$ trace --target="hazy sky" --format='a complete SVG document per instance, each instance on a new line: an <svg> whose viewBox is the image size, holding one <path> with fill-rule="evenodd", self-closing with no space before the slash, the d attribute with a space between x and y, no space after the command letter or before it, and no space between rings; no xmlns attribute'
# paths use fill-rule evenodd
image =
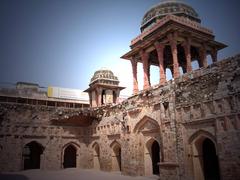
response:
<svg viewBox="0 0 240 180"><path fill-rule="evenodd" d="M129 46L132 39L140 34L140 23L145 12L152 6L160 2L160 0L0 0L0 86L5 82L14 83L21 81L37 83L41 86L55 86L68 88L87 89L90 79L95 71L103 67L111 69L119 78L122 85L127 87L125 93L132 93L132 75L130 62L119 58L130 50ZM240 53L240 0L186 0L198 13L202 21L202 25L213 30L217 40L230 46L219 53L219 59ZM152 75L151 79L153 84L158 82L158 68L152 68ZM139 78L140 90L142 87L142 66L139 64Z"/></svg>

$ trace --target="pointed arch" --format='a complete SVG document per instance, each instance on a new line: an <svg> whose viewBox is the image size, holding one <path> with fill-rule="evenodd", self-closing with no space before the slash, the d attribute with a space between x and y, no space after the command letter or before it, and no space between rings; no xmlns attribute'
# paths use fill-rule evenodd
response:
<svg viewBox="0 0 240 180"><path fill-rule="evenodd" d="M191 145L191 149L193 169L194 177L199 180L210 179L219 179L219 166L217 148L216 143L216 139L212 134L207 131L203 130L200 130L196 132L189 138L189 144ZM211 169L211 171L208 170Z"/></svg>
<svg viewBox="0 0 240 180"><path fill-rule="evenodd" d="M99 143L95 141L95 142L92 143L91 147L94 148L97 146L99 146Z"/></svg>
<svg viewBox="0 0 240 180"><path fill-rule="evenodd" d="M120 143L116 140L114 140L110 145L111 148L114 148L116 146L120 146L121 147Z"/></svg>
<svg viewBox="0 0 240 180"><path fill-rule="evenodd" d="M147 141L145 145L147 150L150 151L151 149L151 147L154 141L156 141L160 146L160 144L159 140L153 137L150 137Z"/></svg>
<svg viewBox="0 0 240 180"><path fill-rule="evenodd" d="M203 130L199 129L201 130L199 130L192 135L191 136L189 139L189 144L192 144L194 140L195 141L198 140L198 139L203 137L207 137L213 141L215 144L216 140L216 139L210 132Z"/></svg>
<svg viewBox="0 0 240 180"><path fill-rule="evenodd" d="M158 140L152 137L146 142L145 147L145 155L144 159L145 163L145 175L158 174L159 174L159 169L158 164L160 161L161 154L160 149L160 144Z"/></svg>
<svg viewBox="0 0 240 180"><path fill-rule="evenodd" d="M135 126L133 131L134 133L139 132L143 130L148 131L150 130L155 131L153 130L158 131L159 129L159 125L157 121L148 116L144 116Z"/></svg>
<svg viewBox="0 0 240 180"><path fill-rule="evenodd" d="M80 145L77 143L72 141L67 143L63 146L63 150L70 145L73 145L76 149L80 148Z"/></svg>
<svg viewBox="0 0 240 180"><path fill-rule="evenodd" d="M121 160L121 147L120 143L118 143L115 139L110 145L110 146L112 150L112 171L121 171L121 165L122 167Z"/></svg>
<svg viewBox="0 0 240 180"><path fill-rule="evenodd" d="M79 155L78 157L80 146L80 145L74 142L69 142L65 144L62 149L62 167L65 168L73 168L78 167L78 161Z"/></svg>
<svg viewBox="0 0 240 180"><path fill-rule="evenodd" d="M96 142L95 141L92 145L93 155L93 168L96 170L100 170L100 147L98 143Z"/></svg>

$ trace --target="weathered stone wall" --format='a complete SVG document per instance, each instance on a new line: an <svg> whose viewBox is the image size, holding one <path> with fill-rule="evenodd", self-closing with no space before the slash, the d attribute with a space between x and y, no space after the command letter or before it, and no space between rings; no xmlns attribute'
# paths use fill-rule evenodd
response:
<svg viewBox="0 0 240 180"><path fill-rule="evenodd" d="M194 169L194 161L199 158L194 150L195 146L194 141L204 137L211 139L214 142L218 157L221 175L222 179L234 179L240 175L239 167L240 161L240 128L239 124L240 104L239 98L240 92L240 56L238 56L221 61L213 64L204 69L200 69L190 74L183 75L181 78L175 81L176 85L176 116L178 140L178 149L180 168L180 175L186 179L196 179L199 174L199 170Z"/></svg>
<svg viewBox="0 0 240 180"><path fill-rule="evenodd" d="M142 175L152 175L151 148L152 143L156 140L160 146L160 161L163 162L176 163L177 159L176 152L175 114L174 113L174 85L171 80L165 87L156 87L138 94L125 101L121 104L113 106L107 106L100 108L97 114L101 114L100 121L95 123L92 126L93 136L92 145L96 142L100 145L100 160L102 170L110 171L113 167L112 156L113 149L110 144L117 142L121 148L121 167L123 175L124 174L137 176L136 175L144 176Z"/></svg>
<svg viewBox="0 0 240 180"><path fill-rule="evenodd" d="M73 113L80 110L75 110L63 108L58 108L42 106L36 106L8 103L0 103L0 143L1 148L0 159L0 171L15 171L23 169L23 152L24 146L30 142L35 141L43 146L44 150L41 156L41 169L58 169L62 168L63 158L63 149L66 144L72 144L76 147L78 155L77 156L77 167L89 168L87 148L89 133L85 128L76 126L54 125L51 120L59 118L66 112Z"/></svg>
<svg viewBox="0 0 240 180"><path fill-rule="evenodd" d="M151 164L149 164L148 149L149 143L153 139L158 141L160 146L160 177L163 179L194 179L201 179L202 172L196 172L203 167L198 164L194 164L195 158L202 156L193 153L195 146L194 142L200 138L210 138L214 144L219 161L220 170L222 179L234 179L239 172L237 170L239 162L239 108L239 84L240 71L239 73L240 56L236 56L216 63L204 68L185 74L174 81L170 81L164 86L157 86L145 91L143 91L117 106L101 108L102 112L101 121L95 125L97 136L97 141L103 149L100 151L101 155L101 168L104 170L111 170L111 142L116 141L120 144L122 151L122 173L130 175L148 175L152 173Z"/></svg>
<svg viewBox="0 0 240 180"><path fill-rule="evenodd" d="M0 170L22 170L22 150L25 144L33 140L39 142L45 149L41 169L59 169L63 167L63 151L67 144L73 144L77 149L77 168L94 168L106 171L121 170L124 175L152 175L153 171L152 158L152 145L157 142L159 146L159 173L161 179L179 179L188 180L205 178L202 169L202 154L201 150L205 139L209 139L214 145L219 162L221 179L234 179L239 176L240 150L240 55L213 64L207 67L183 75L179 78L168 82L163 86L156 86L138 93L122 103L113 106L109 105L98 108L91 109L89 113L96 117L89 126L81 127L79 123L83 114L80 110L63 109L38 106L7 104L1 104L0 119L1 124L0 135ZM75 117L75 125L68 123L71 116Z"/></svg>

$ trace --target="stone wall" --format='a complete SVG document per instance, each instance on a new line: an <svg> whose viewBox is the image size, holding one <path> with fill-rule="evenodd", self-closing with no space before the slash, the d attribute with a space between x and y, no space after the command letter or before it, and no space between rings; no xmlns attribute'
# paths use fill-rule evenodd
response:
<svg viewBox="0 0 240 180"><path fill-rule="evenodd" d="M193 150L196 146L195 142L199 141L198 146L202 146L199 139L210 139L214 143L219 162L221 179L232 179L239 173L237 170L239 162L239 104L239 97L240 55L235 57L224 60L184 75L174 81L170 81L163 86L157 86L141 92L125 101L121 104L114 106L102 107L101 121L94 126L98 135L97 141L103 149L101 157L103 170L111 170L111 142L118 141L122 149L122 173L130 175L148 175L152 174L151 164L148 149L151 145L152 141L155 140L160 144L160 177L163 179L175 179L178 177L181 179L203 179L204 173L199 171L201 164L195 163L195 159L202 154L194 154Z"/></svg>
<svg viewBox="0 0 240 180"><path fill-rule="evenodd" d="M180 175L187 179L191 179L195 176L200 176L192 163L197 158L193 151L194 145L194 140L202 137L206 137L210 139L214 142L218 157L221 175L222 179L233 179L240 175L239 166L240 158L240 128L239 124L240 104L239 98L240 92L240 56L238 56L221 61L213 64L204 69L200 69L190 74L183 75L180 79L176 80L176 114L178 141L178 150L181 173Z"/></svg>
<svg viewBox="0 0 240 180"><path fill-rule="evenodd" d="M44 150L41 156L41 169L59 169L63 167L63 149L66 144L72 144L76 147L78 155L77 158L77 167L89 168L87 148L89 133L85 128L73 125L54 125L51 120L58 118L64 114L73 113L79 110L63 108L58 108L43 106L36 106L19 104L9 103L0 103L0 144L1 148L0 159L0 171L14 171L23 170L23 156L24 146L29 143L34 141L43 146Z"/></svg>
<svg viewBox="0 0 240 180"><path fill-rule="evenodd" d="M185 180L198 179L204 179L203 164L203 144L207 139L213 144L219 164L221 179L233 179L239 176L240 152L240 55L216 63L184 75L177 79L169 81L163 86L154 86L147 90L142 91L117 105L106 105L99 108L90 108L86 115L81 110L63 109L51 107L9 104L1 104L0 119L1 124L0 135L0 169L5 171L14 170L22 170L22 153L24 145L31 141L36 141L44 146L43 160L41 164L41 169L58 169L63 168L63 151L69 143L77 148L77 168L92 168L107 171L121 170L123 174L135 176L147 176L155 173L160 174L160 179L181 179ZM159 158L156 169L152 162L154 158ZM153 146L158 149L159 154L153 153ZM84 122L82 116L89 117ZM89 125L83 123L89 121Z"/></svg>

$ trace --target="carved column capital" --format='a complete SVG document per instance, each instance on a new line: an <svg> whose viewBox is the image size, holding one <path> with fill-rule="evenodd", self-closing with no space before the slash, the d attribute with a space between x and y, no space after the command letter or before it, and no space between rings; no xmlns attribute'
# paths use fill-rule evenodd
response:
<svg viewBox="0 0 240 180"><path fill-rule="evenodd" d="M155 47L157 51L162 50L164 49L165 45L161 43L160 44L157 40L154 44Z"/></svg>

